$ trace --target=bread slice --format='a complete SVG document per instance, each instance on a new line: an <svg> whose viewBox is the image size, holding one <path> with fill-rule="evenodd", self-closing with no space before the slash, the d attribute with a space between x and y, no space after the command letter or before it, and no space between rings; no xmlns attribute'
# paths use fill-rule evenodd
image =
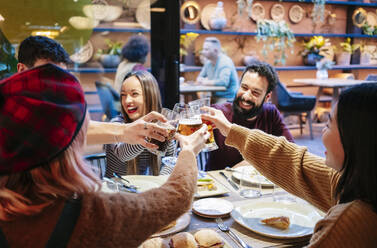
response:
<svg viewBox="0 0 377 248"><path fill-rule="evenodd" d="M275 217L263 219L262 218L261 222L269 226L270 226L284 230L289 228L290 224L290 220L289 217L283 216L278 216L280 217Z"/></svg>
<svg viewBox="0 0 377 248"><path fill-rule="evenodd" d="M142 243L140 247L139 245L139 248L169 248L169 246L168 242L163 239L159 237L155 238L149 239Z"/></svg>
<svg viewBox="0 0 377 248"><path fill-rule="evenodd" d="M171 248L197 248L198 246L197 241L196 243L195 239L191 233L186 232L182 232L176 234L171 237L170 243L169 243Z"/></svg>
<svg viewBox="0 0 377 248"><path fill-rule="evenodd" d="M202 229L200 230L194 234L195 239L199 245L199 248L222 248L224 245L224 241L222 237L216 232L214 230L208 229Z"/></svg>

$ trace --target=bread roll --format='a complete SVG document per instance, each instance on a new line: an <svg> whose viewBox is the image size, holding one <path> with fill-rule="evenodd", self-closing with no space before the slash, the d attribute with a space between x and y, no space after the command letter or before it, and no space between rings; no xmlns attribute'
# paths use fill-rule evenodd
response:
<svg viewBox="0 0 377 248"><path fill-rule="evenodd" d="M198 246L198 245L193 236L193 235L187 232L180 232L182 233L175 234L175 235L171 237L170 243L170 247L173 248L197 248Z"/></svg>
<svg viewBox="0 0 377 248"><path fill-rule="evenodd" d="M199 248L220 248L224 246L224 241L222 237L216 232L214 230L208 229L202 229L197 232L194 234L195 239L199 245Z"/></svg>
<svg viewBox="0 0 377 248"><path fill-rule="evenodd" d="M149 239L142 243L140 247L139 245L139 248L169 248L168 242L163 239L159 237L155 238Z"/></svg>

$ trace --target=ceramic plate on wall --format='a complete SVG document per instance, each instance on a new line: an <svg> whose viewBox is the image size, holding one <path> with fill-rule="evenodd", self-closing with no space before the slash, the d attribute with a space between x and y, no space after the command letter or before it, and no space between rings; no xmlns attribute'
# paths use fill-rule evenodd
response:
<svg viewBox="0 0 377 248"><path fill-rule="evenodd" d="M207 4L203 9L201 13L201 17L200 20L203 27L207 30L211 30L209 23L209 20L213 12L217 6L217 4Z"/></svg>
<svg viewBox="0 0 377 248"><path fill-rule="evenodd" d="M283 6L284 5L278 4L274 4L271 9L270 12L271 18L275 21L280 21L284 19L285 10Z"/></svg>
<svg viewBox="0 0 377 248"><path fill-rule="evenodd" d="M78 51L70 56L70 59L74 62L80 64L85 63L89 61L93 55L94 50L92 44L89 40L86 45L82 46Z"/></svg>
<svg viewBox="0 0 377 248"><path fill-rule="evenodd" d="M301 22L304 16L305 11L304 10L302 7L296 4L294 6L293 4L289 11L289 17L290 21L297 24L297 23Z"/></svg>
<svg viewBox="0 0 377 248"><path fill-rule="evenodd" d="M249 12L248 14L251 19L256 22L261 19L264 19L265 17L265 10L262 4L258 3L254 3L251 9L251 13Z"/></svg>

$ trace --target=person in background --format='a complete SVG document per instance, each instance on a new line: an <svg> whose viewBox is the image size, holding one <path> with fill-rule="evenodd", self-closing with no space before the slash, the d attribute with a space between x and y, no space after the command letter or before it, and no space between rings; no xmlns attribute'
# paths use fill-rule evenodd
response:
<svg viewBox="0 0 377 248"><path fill-rule="evenodd" d="M121 88L121 115L111 120L112 122L127 123L132 123L152 111L161 112L161 98L158 83L151 73L144 71L134 71L126 75ZM166 165L161 166L161 157L154 154L151 150L147 149L141 145L121 142L122 143L109 144L105 145L107 162L105 176L111 178L116 171L119 175L136 174L141 174L145 175L150 174L156 175L163 174L170 174L173 168ZM173 156L175 145L172 140L168 145L166 156Z"/></svg>
<svg viewBox="0 0 377 248"><path fill-rule="evenodd" d="M324 159L308 152L306 147L299 146L287 141L285 137L276 137L265 133L259 130L252 130L229 122L220 110L210 108L211 115L202 116L208 121L212 121L226 138L226 144L239 150L245 159L254 165L256 169L270 180L290 193L304 199L326 213L323 219L319 221L316 225L308 247L375 247L377 242L377 116L377 84L361 84L342 92L336 105L332 110L329 120L323 131L322 140L326 150Z"/></svg>
<svg viewBox="0 0 377 248"><path fill-rule="evenodd" d="M198 171L195 157L205 145L205 141L209 136L206 125L191 136L176 135L182 148L177 163L167 182L160 187L136 194L122 192L111 194L100 192L101 182L82 157L82 153L89 121L83 91L79 82L73 75L53 64L46 64L17 74L0 82L0 124L1 128L0 145L0 247L123 247L136 248L151 235L170 223L190 209L196 185Z"/></svg>
<svg viewBox="0 0 377 248"><path fill-rule="evenodd" d="M247 66L241 77L240 87L232 103L215 104L213 107L223 112L228 121L251 129L259 129L267 133L277 136L285 136L289 141L293 142L293 138L288 129L284 123L281 115L277 108L273 104L267 103L271 96L273 90L277 84L279 79L277 74L273 67L266 63L255 60L253 63ZM214 130L214 137L219 149L209 153L209 158L206 165L206 170L218 170L233 166L242 161L243 157L238 150L225 144L225 138L218 130Z"/></svg>
<svg viewBox="0 0 377 248"><path fill-rule="evenodd" d="M122 51L122 56L124 60L119 64L116 73L114 87L118 92L120 92L123 81L125 77L128 73L133 71L142 70L146 71L146 68L142 65L146 62L146 58L148 54L150 49L149 43L145 36L141 35L134 35L129 38L127 43L123 46Z"/></svg>
<svg viewBox="0 0 377 248"><path fill-rule="evenodd" d="M199 75L196 80L197 84L212 86L222 86L226 87L226 91L213 92L211 101L215 103L223 103L229 100L233 100L237 90L238 84L238 78L236 70L233 61L226 55L221 51L221 43L217 38L213 37L207 37L203 44L203 48L201 54L207 59L204 65L201 70Z"/></svg>
<svg viewBox="0 0 377 248"><path fill-rule="evenodd" d="M126 125L118 123L110 123L94 121L90 120L87 135L87 145L100 144L107 144L121 142L125 142L131 144L140 144L151 149L157 149L156 145L148 142L145 138L147 136L162 141L164 141L166 134L167 136L166 130L153 123L148 124L150 129L144 129L144 124L149 122L154 119L163 120L165 119L155 111L134 122ZM20 72L48 63L52 63L66 70L67 66L70 62L69 56L62 46L54 40L43 36L29 36L19 44L17 71Z"/></svg>

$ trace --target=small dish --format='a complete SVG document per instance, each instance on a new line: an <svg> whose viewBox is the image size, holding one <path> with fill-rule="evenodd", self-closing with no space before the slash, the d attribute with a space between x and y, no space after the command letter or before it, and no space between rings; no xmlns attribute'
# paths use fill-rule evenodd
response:
<svg viewBox="0 0 377 248"><path fill-rule="evenodd" d="M213 218L228 216L233 209L233 204L230 202L226 200L217 198L207 198L199 200L198 200L193 203L192 211L196 214L200 216L208 218Z"/></svg>
<svg viewBox="0 0 377 248"><path fill-rule="evenodd" d="M226 188L220 183L208 177L204 177L204 178L198 180L197 185L197 191L194 196L196 198L210 197L211 196L222 195L230 192L229 191L227 188ZM203 180L204 179L209 179L212 181L207 183L199 180Z"/></svg>
<svg viewBox="0 0 377 248"><path fill-rule="evenodd" d="M242 178L242 180L254 185L262 184L260 185L263 187L272 187L275 185L274 184L262 175L252 166L243 166L232 169L234 170L233 175L231 176L240 181ZM243 178L242 172L246 172L247 173L246 178ZM244 170L245 167L245 171Z"/></svg>
<svg viewBox="0 0 377 248"><path fill-rule="evenodd" d="M73 62L80 64L81 64L85 63L89 61L93 55L94 49L92 44L89 40L85 45L81 47L78 51L71 55L70 58Z"/></svg>

